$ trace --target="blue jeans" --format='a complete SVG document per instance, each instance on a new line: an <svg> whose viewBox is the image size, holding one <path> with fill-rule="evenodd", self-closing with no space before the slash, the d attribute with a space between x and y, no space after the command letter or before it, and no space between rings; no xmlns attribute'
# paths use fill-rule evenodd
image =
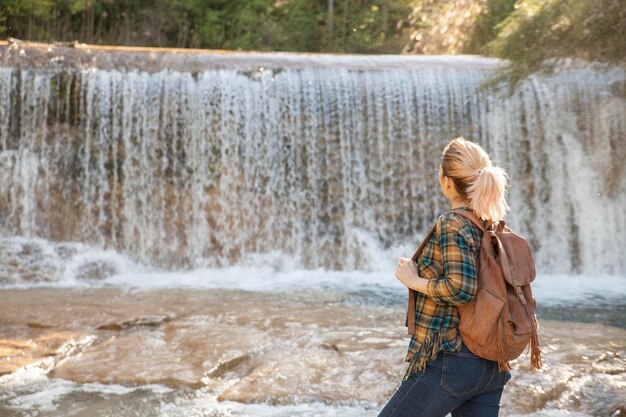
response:
<svg viewBox="0 0 626 417"><path fill-rule="evenodd" d="M424 372L415 374L401 383L378 416L379 417L445 417L449 412L454 417L497 417L499 413L500 401L504 386L511 377L511 372L499 372L497 362L484 359L474 355L463 344L460 351L453 352L445 351L440 351L436 359L428 361Z"/></svg>

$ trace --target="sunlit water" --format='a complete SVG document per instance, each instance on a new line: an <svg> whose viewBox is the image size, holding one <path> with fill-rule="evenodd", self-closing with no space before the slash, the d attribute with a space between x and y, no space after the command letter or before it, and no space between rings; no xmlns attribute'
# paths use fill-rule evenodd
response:
<svg viewBox="0 0 626 417"><path fill-rule="evenodd" d="M347 292L303 288L270 292L215 289L190 289L34 288L0 291L0 313L6 322L0 336L9 338L0 342L0 352L18 363L0 363L0 411L9 416L30 415L53 416L111 415L304 416L375 416L400 380L404 366L402 359L407 345L403 308L355 304L355 296ZM583 416L623 414L626 391L625 330L611 326L540 319L545 368L539 373L528 372L529 358L525 354L513 363L513 378L508 384L502 402L502 415L556 416L572 410Z"/></svg>
<svg viewBox="0 0 626 417"><path fill-rule="evenodd" d="M539 273L534 284L547 367L540 373L527 372L528 358L518 360L503 399L503 416L626 416L625 348L626 286L626 172L624 168L626 127L625 74L621 69L570 68L553 77L533 76L510 96L476 89L500 62L476 57L364 57L275 54L178 56L170 54L90 53L59 49L49 53L11 47L0 49L0 358L0 415L18 416L375 416L400 379L407 340L403 320L406 291L392 276L398 257L411 255L427 229L448 206L435 183L439 154L446 141L461 134L482 144L511 177L509 226L530 240Z"/></svg>
<svg viewBox="0 0 626 417"><path fill-rule="evenodd" d="M1 247L21 248L17 253L41 250L50 258L39 257L38 268L23 269L24 275L55 277L50 281L6 282L0 293L0 316L6 322L0 333L0 356L27 359L25 367L0 377L0 411L9 416L170 416L375 416L398 382L404 368L402 361L407 341L404 325L405 289L387 272L300 270L284 256L259 257L247 264L221 268L205 268L184 272L167 272L141 266L121 255L76 244L57 245L47 241L7 237ZM545 366L541 373L528 372L528 358L524 356L514 363L514 375L503 398L502 416L622 415L626 401L626 331L624 327L623 278L612 276L539 275L535 282ZM54 253L69 253L70 246L76 252L64 261L54 258Z"/></svg>
<svg viewBox="0 0 626 417"><path fill-rule="evenodd" d="M77 241L121 252L142 263L173 269L238 265L252 254L285 253L305 269L377 271L386 252L401 244L409 252L449 204L439 190L436 176L441 152L447 142L460 134L486 147L496 165L506 168L510 181L508 225L530 241L540 272L551 274L624 275L626 238L626 146L626 72L620 68L570 67L551 77L534 75L512 93L480 90L481 84L500 64L496 60L477 57L336 57L321 55L262 54L242 56L199 54L193 66L185 55L162 54L150 59L164 63L141 68L145 54L111 52L95 57L68 47L47 52L9 47L0 49L0 200L0 232L6 236L42 237L56 241ZM60 64L52 59L66 53L74 59ZM203 56L206 61L203 71L196 70Z"/></svg>

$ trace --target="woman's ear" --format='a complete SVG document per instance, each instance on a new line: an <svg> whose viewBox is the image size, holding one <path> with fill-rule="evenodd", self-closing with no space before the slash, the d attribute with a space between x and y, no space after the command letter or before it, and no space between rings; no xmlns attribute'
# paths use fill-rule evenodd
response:
<svg viewBox="0 0 626 417"><path fill-rule="evenodd" d="M445 189L448 190L450 189L450 179L448 177L444 176L442 176L442 184Z"/></svg>

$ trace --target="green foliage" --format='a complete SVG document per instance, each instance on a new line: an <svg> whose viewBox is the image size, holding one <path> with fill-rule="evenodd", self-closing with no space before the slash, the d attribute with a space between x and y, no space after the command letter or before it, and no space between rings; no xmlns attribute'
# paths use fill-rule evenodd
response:
<svg viewBox="0 0 626 417"><path fill-rule="evenodd" d="M515 9L516 0L487 0L487 11L479 17L474 25L470 40L466 48L466 53L483 54L489 54L486 45L498 36L498 30L500 23L508 17Z"/></svg>
<svg viewBox="0 0 626 417"><path fill-rule="evenodd" d="M626 57L626 9L620 0L519 0L510 14L494 27L498 35L485 46L487 51L495 56L509 60L510 64L504 73L499 74L499 79L507 80L513 85L524 78L529 74L540 70L550 72L563 58L579 58L585 60L612 63L624 63Z"/></svg>
<svg viewBox="0 0 626 417"><path fill-rule="evenodd" d="M402 47L403 35L402 20L410 13L412 0L127 0L123 2L116 0L0 0L0 36L37 41L75 41L91 43L223 49L305 51L320 52L400 53Z"/></svg>
<svg viewBox="0 0 626 417"><path fill-rule="evenodd" d="M409 17L426 13L435 21L436 16L450 12L452 4L442 0L109 0L0 0L0 36L39 41L77 41L89 43L244 50L361 53L400 53L409 40L409 33L429 23ZM485 5L485 12L476 20L463 52L495 56L508 60L509 64L505 71L497 74L492 83L507 80L512 86L530 73L540 70L551 70L560 60L570 57L610 63L624 63L626 55L626 8L623 0L475 0Z"/></svg>
<svg viewBox="0 0 626 417"><path fill-rule="evenodd" d="M334 37L328 41L327 49L336 52L371 53L399 53L405 40L403 37L402 24L411 11L411 1L404 1L400 0L392 1L345 0L337 3L335 23L333 29Z"/></svg>
<svg viewBox="0 0 626 417"><path fill-rule="evenodd" d="M28 13L34 17L41 17L50 13L54 5L54 0L7 0L1 2L8 12L13 14Z"/></svg>

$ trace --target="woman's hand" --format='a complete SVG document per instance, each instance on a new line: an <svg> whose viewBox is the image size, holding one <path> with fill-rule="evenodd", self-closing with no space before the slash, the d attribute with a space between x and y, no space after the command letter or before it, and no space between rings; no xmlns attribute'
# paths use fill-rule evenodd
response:
<svg viewBox="0 0 626 417"><path fill-rule="evenodd" d="M402 257L399 262L396 270L395 277L404 285L409 288L415 288L418 280L417 264L411 259Z"/></svg>

